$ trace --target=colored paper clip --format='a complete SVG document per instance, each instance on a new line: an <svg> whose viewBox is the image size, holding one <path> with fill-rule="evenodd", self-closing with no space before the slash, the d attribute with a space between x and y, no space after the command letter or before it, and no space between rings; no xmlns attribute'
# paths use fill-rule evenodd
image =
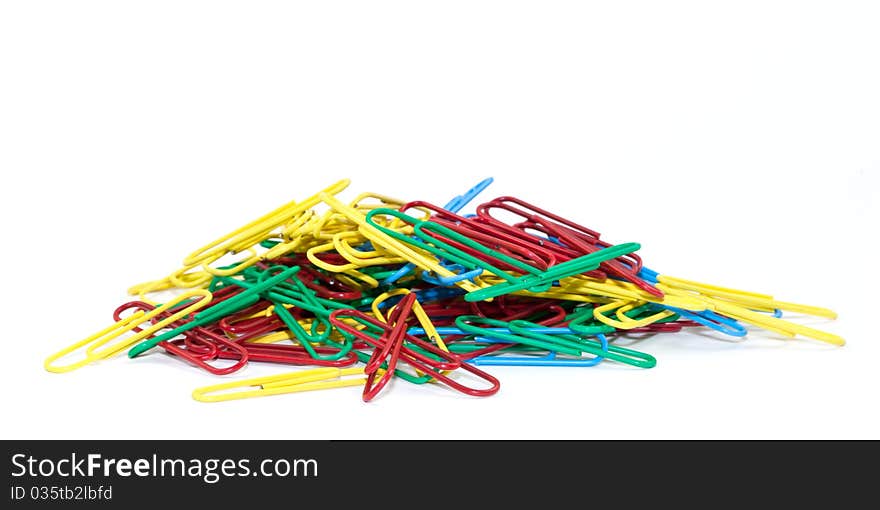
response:
<svg viewBox="0 0 880 510"><path fill-rule="evenodd" d="M377 296L371 305L371 309L375 317L380 320L387 323L388 321L382 313L381 309L383 304L390 298L397 296L405 296L411 294L415 297L410 308L412 315L414 315L420 326L421 335L425 335L429 342L433 342L441 350L445 352L450 352L442 337L417 298L419 296L408 289L396 289ZM401 320L400 315L401 311L397 305L393 305L389 314L389 318L393 317L395 321L395 326ZM424 374L416 369L417 376L423 376ZM406 334L412 334L408 329ZM410 306L404 305L401 301L400 306Z"/></svg>
<svg viewBox="0 0 880 510"><path fill-rule="evenodd" d="M338 194L350 184L350 180L343 179L323 190L318 194L300 202L290 202L231 232L200 248L183 259L183 266L164 279L134 285L129 290L130 294L143 295L150 292L172 288L186 288L203 286L210 281L212 274L227 275L234 274L254 264L264 258L274 258L293 248L282 243L263 255L258 254L253 247L273 236L272 232L288 222L292 218L296 219L301 215L308 219L307 210L321 202L319 194ZM224 269L213 268L209 265L227 254L249 252L249 256ZM202 270L191 271L198 266L202 266Z"/></svg>
<svg viewBox="0 0 880 510"><path fill-rule="evenodd" d="M462 195L456 196L446 204L443 208L448 211L455 213L459 212L468 204L472 201L490 185L494 182L494 178L490 177L481 181Z"/></svg>
<svg viewBox="0 0 880 510"><path fill-rule="evenodd" d="M596 365L606 358L603 356L598 356L574 358L558 357L556 351L548 351L544 356L514 356L496 355L492 356L486 355L474 357L468 360L476 365L489 366L554 366L577 367L588 367ZM595 336L599 340L602 350L607 350L608 344L607 339L604 335L600 334ZM522 332L516 332L515 333L522 334Z"/></svg>
<svg viewBox="0 0 880 510"><path fill-rule="evenodd" d="M660 320L670 317L676 313L665 309L661 309L649 316L638 319L634 319L625 315L629 311L646 304L645 302L618 301L614 301L609 303L603 304L594 308L593 313L594 318L607 325L617 329L628 330L650 325ZM616 311L617 319L613 319L604 314L611 311Z"/></svg>
<svg viewBox="0 0 880 510"><path fill-rule="evenodd" d="M584 352L580 347L569 342L558 342L559 335L548 335L537 337L517 335L510 331L508 322L500 320L470 315L463 315L456 318L455 323L457 328L472 335L491 340L499 340L507 343L522 344L536 348L575 356L579 356Z"/></svg>
<svg viewBox="0 0 880 510"><path fill-rule="evenodd" d="M578 357L585 353L642 368L653 368L656 364L656 359L648 354L612 344L605 345L582 335L573 334L549 335L528 330L536 325L527 321L515 321L518 333L514 333L507 322L473 316L461 316L456 321L456 325L461 329L482 337L497 339L507 342L523 344L540 349ZM496 328L508 328L509 333L494 331L477 325L484 324ZM590 332L589 336L601 334Z"/></svg>
<svg viewBox="0 0 880 510"><path fill-rule="evenodd" d="M155 333L170 324L206 306L211 300L212 294L206 290L194 289L183 293L151 311L146 313L139 311L99 332L69 346L48 357L44 363L44 368L48 371L56 373L69 372L92 362L115 355L134 343ZM179 311L137 332L133 335L125 338L110 346L104 347L108 343L173 308L181 303L188 303L186 307ZM52 364L59 359L86 347L86 356L82 360L65 365L57 366ZM195 301L189 303L194 297Z"/></svg>
<svg viewBox="0 0 880 510"><path fill-rule="evenodd" d="M667 306L665 308L689 320L710 328L730 336L737 337L745 337L747 334L747 329L735 320L716 313L710 310L706 310L701 312L693 312L686 310Z"/></svg>
<svg viewBox="0 0 880 510"><path fill-rule="evenodd" d="M354 351L349 351L343 356L336 359L318 359L312 356L310 352L300 346L285 344L264 344L249 342L243 342L238 344L247 351L249 361L299 365L309 365L327 367L343 367L352 366L360 360ZM313 347L318 354L327 354L339 352L336 347ZM226 359L236 354L226 349L220 348L217 355L220 359Z"/></svg>
<svg viewBox="0 0 880 510"><path fill-rule="evenodd" d="M217 402L309 391L362 385L365 380L363 367L343 368L324 367L302 371L286 373L231 382L197 388L191 393L194 399L201 402ZM348 376L363 376L355 378L348 378Z"/></svg>
<svg viewBox="0 0 880 510"><path fill-rule="evenodd" d="M278 208L216 240L198 249L186 257L183 262L185 266L202 265L208 271L208 264L228 253L236 253L251 247L265 238L270 232L284 224L291 218L303 213L321 202L320 193L336 194L347 188L350 183L350 179L343 179L314 195L300 202L293 201ZM255 255L238 263L238 268L243 269L260 260L260 256Z"/></svg>
<svg viewBox="0 0 880 510"><path fill-rule="evenodd" d="M250 354L247 349L210 330L202 328L196 328L184 334L186 338L160 342L159 346L167 352L180 358L215 375L225 375L233 373L241 369L248 363ZM208 363L217 359L227 359L234 360L233 364L225 366L215 366ZM221 350L225 350L226 356L219 356Z"/></svg>
<svg viewBox="0 0 880 510"><path fill-rule="evenodd" d="M363 402L368 402L377 396L382 389L386 386L393 376L393 372L397 365L406 332L407 320L412 310L415 294L410 293L406 295L400 303L389 316L392 325L390 330L383 334L380 338L385 343L381 348L378 344L364 367L367 378L362 395ZM382 366L386 366L386 371L381 375L377 383L375 379L378 371Z"/></svg>

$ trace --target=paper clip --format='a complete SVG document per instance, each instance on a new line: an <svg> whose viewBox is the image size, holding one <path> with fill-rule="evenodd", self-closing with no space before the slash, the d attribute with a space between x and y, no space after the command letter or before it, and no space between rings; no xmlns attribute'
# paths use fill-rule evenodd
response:
<svg viewBox="0 0 880 510"><path fill-rule="evenodd" d="M480 336L499 340L511 343L523 344L540 349L578 357L585 353L642 368L653 368L656 364L656 359L648 354L612 344L604 344L577 334L551 335L529 331L537 324L526 321L513 321L509 324L503 321L473 316L462 316L456 319L456 325L461 329ZM502 332L493 328L506 328L511 332ZM477 324L486 324L494 329L481 327ZM601 333L590 333L596 335Z"/></svg>
<svg viewBox="0 0 880 510"><path fill-rule="evenodd" d="M476 365L491 366L552 366L575 367L588 367L596 365L605 359L604 356L595 356L583 358L576 358L558 357L556 351L547 351L546 355L542 356L506 356L502 355L488 356L484 355L470 358L470 362ZM600 334L595 336L599 341L602 350L607 350L608 342L605 335Z"/></svg>
<svg viewBox="0 0 880 510"><path fill-rule="evenodd" d="M338 194L350 185L350 179L342 179L320 192L300 202L293 201L278 208L214 241L198 249L186 257L183 262L185 266L195 266L200 264L207 269L207 264L218 259L227 253L234 253L250 247L262 240L273 230L286 222L291 218L306 211L321 202L320 193ZM239 262L239 268L243 269L258 261L260 257L256 255Z"/></svg>
<svg viewBox="0 0 880 510"><path fill-rule="evenodd" d="M48 371L56 373L69 372L92 362L115 355L134 343L155 333L170 324L206 306L212 300L212 294L208 291L201 289L194 289L183 293L164 304L149 312L138 311L126 318L48 357L44 363L44 368ZM181 310L159 321L112 345L103 347L108 343L173 308L179 304L187 302L187 306ZM86 355L84 359L67 365L58 366L52 365L55 361L84 347L86 348ZM193 303L188 302L193 298L197 298Z"/></svg>
<svg viewBox="0 0 880 510"><path fill-rule="evenodd" d="M380 337L384 342L383 346L376 346L364 369L367 376L362 396L363 402L368 402L377 396L392 378L403 346L403 340L406 334L407 320L411 312L416 296L411 293L406 295L400 303L389 316L389 320L393 322L392 328ZM379 382L375 381L378 370L383 366L387 369L380 377Z"/></svg>
<svg viewBox="0 0 880 510"><path fill-rule="evenodd" d="M366 377L345 378L349 376L364 376L363 367L343 368L324 367L302 371L286 373L231 382L197 388L191 393L194 399L201 402L217 402L309 391L362 385Z"/></svg>

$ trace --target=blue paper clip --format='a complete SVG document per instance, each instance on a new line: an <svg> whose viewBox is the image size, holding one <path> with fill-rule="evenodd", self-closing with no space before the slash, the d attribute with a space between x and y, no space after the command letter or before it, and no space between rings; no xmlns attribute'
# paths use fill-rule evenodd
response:
<svg viewBox="0 0 880 510"><path fill-rule="evenodd" d="M730 336L739 337L746 337L747 331L745 327L735 320L718 314L710 310L706 310L699 312L694 312L670 306L661 306L687 319L716 330Z"/></svg>
<svg viewBox="0 0 880 510"><path fill-rule="evenodd" d="M491 177L490 177L483 180L463 194L454 198L447 203L443 208L450 212L457 213L462 209L491 184L495 180Z"/></svg>
<svg viewBox="0 0 880 510"><path fill-rule="evenodd" d="M421 271L421 279L428 283L439 286L452 286L457 282L464 280L472 280L483 272L483 268L478 268L468 271L460 264L445 264L441 262L441 265L455 274L454 276L444 277L439 277L428 271ZM455 271L465 271L460 273Z"/></svg>

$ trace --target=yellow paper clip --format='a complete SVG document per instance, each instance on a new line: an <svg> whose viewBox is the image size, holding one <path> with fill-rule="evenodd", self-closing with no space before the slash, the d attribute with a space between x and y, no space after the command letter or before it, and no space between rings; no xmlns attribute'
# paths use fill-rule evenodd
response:
<svg viewBox="0 0 880 510"><path fill-rule="evenodd" d="M175 287L180 288L204 287L214 275L227 275L235 274L263 259L264 255L259 254L254 248L258 243L283 234L286 226L296 230L299 220L308 225L310 218L308 210L322 202L322 195L334 195L344 190L350 183L350 179L343 179L301 202L292 201L225 235L198 249L185 258L182 267L163 279L134 285L129 289L129 293L142 295L147 292ZM247 258L238 261L235 267L227 269L214 268L209 265L227 254L248 252ZM289 248L289 244L295 244L295 240L290 240L281 247L271 251L272 255L277 256L284 249ZM200 265L202 270L190 272Z"/></svg>
<svg viewBox="0 0 880 510"><path fill-rule="evenodd" d="M95 361L110 357L116 354L174 322L206 306L212 300L212 295L208 290L196 289L182 294L162 305L146 313L140 310L85 339L75 343L48 357L44 363L44 368L48 371L55 373L62 373L72 371ZM111 341L147 322L193 297L198 297L198 300L173 314L110 346L102 347ZM54 366L53 362L63 357L71 354L84 347L86 348L84 359L66 365Z"/></svg>
<svg viewBox="0 0 880 510"><path fill-rule="evenodd" d="M218 259L229 252L237 252L253 245L274 229L285 224L293 217L310 209L321 202L320 194L336 194L344 190L350 183L350 179L343 179L315 195L300 202L293 201L278 208L214 241L200 248L185 258L183 263L187 266L203 265Z"/></svg>
<svg viewBox="0 0 880 510"><path fill-rule="evenodd" d="M625 315L625 313L637 307L645 304L645 302L638 302L616 301L595 307L593 311L594 318L607 325L619 329L626 330L633 329L649 325L676 314L668 310L662 310L650 316L640 319L633 319ZM618 320L608 317L605 313L613 310L617 310L615 314Z"/></svg>
<svg viewBox="0 0 880 510"><path fill-rule="evenodd" d="M196 400L202 402L217 402L308 391L344 387L364 385L366 378L363 367L357 367L340 369L333 367L324 367L319 368L236 381L198 388L192 391L192 397ZM356 378L344 378L348 376L364 376Z"/></svg>
<svg viewBox="0 0 880 510"><path fill-rule="evenodd" d="M755 310L772 311L776 309L831 319L837 319L837 313L826 308L799 304L775 300L772 296L696 282L668 276L660 275L658 281L668 287L689 291L698 292L703 295L725 300Z"/></svg>

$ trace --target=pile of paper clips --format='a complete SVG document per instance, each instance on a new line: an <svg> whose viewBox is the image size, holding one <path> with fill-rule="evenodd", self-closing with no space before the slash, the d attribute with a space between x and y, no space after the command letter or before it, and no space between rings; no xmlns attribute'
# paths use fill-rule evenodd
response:
<svg viewBox="0 0 880 510"><path fill-rule="evenodd" d="M363 386L363 401L372 400L394 377L416 384L441 384L471 396L489 396L499 391L500 381L477 366L512 365L589 367L605 361L649 369L657 363L651 355L614 343L625 333L673 333L689 327L706 327L737 338L747 335L746 323L789 337L802 336L842 346L843 338L781 318L784 311L835 319L836 313L826 309L778 301L771 296L705 284L660 274L642 265L637 243L609 244L598 233L517 198L499 197L477 206L473 215L457 214L493 181L488 179L441 207L422 201L404 202L374 193L363 193L347 204L336 197L350 184L345 179L301 202L290 202L196 251L169 277L130 288L139 298L115 309L113 325L48 357L45 369L63 373L126 351L133 358L157 347L176 358L217 375L232 374L252 362L319 367L195 389L194 399L209 402L347 386ZM177 296L160 304L147 299L148 294L180 288ZM77 360L56 366L57 360L76 356Z"/></svg>

